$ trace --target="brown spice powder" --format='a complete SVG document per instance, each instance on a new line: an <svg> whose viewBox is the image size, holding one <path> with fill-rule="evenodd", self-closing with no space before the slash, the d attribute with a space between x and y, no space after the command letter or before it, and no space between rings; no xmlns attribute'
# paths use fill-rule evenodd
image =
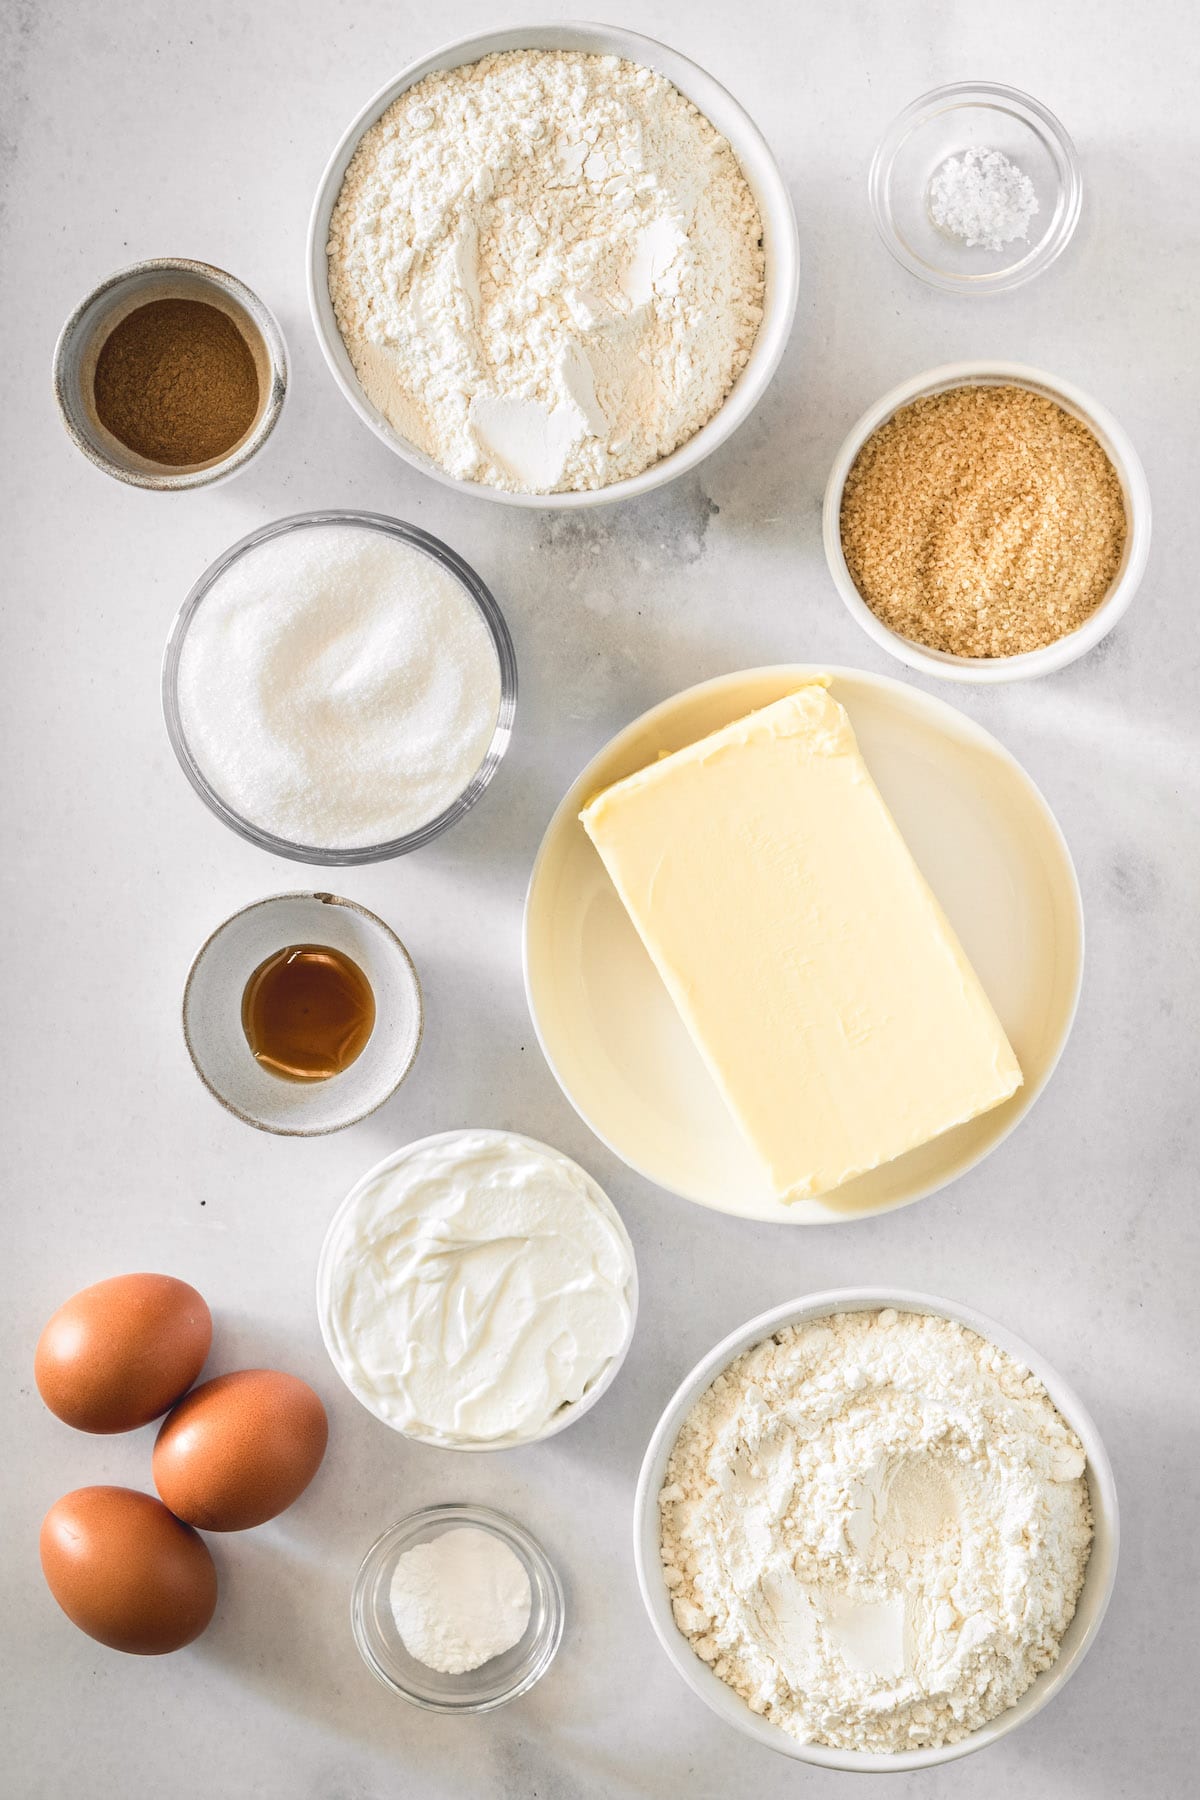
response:
<svg viewBox="0 0 1200 1800"><path fill-rule="evenodd" d="M138 307L121 320L101 347L94 376L94 402L101 423L129 449L153 462L176 467L208 462L230 451L252 426L259 406L259 381L251 350L231 318L218 307L192 299L161 299Z"/></svg>
<svg viewBox="0 0 1200 1800"><path fill-rule="evenodd" d="M921 398L899 410L867 439L848 475L841 504L841 540L850 574L867 605L892 631L929 648L968 657L1001 657L1043 648L1081 626L1105 597L1119 568L1126 540L1126 519L1119 477L1091 429L1054 402L1019 386L972 385Z"/></svg>

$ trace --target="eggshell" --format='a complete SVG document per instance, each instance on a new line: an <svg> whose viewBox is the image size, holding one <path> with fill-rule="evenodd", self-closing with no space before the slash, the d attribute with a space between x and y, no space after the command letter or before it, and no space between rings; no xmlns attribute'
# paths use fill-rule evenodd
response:
<svg viewBox="0 0 1200 1800"><path fill-rule="evenodd" d="M211 1620L217 1600L217 1577L212 1558L201 1537L150 1495L120 1487L96 1486L73 1491L58 1500L45 1517L40 1534L40 1556L47 1584L62 1610L80 1630L108 1647L131 1654L154 1655L175 1651L197 1638Z"/></svg>
<svg viewBox="0 0 1200 1800"><path fill-rule="evenodd" d="M161 1425L153 1455L153 1477L159 1493L170 1510L193 1525L212 1531L240 1530L262 1524L288 1508L306 1488L322 1462L329 1428L323 1403L306 1383L283 1372L245 1369L207 1381L189 1393Z"/></svg>
<svg viewBox="0 0 1200 1800"><path fill-rule="evenodd" d="M196 1381L212 1343L212 1317L203 1297L189 1284L165 1275L141 1273L111 1278L79 1291L52 1316L42 1332L35 1351L35 1379L44 1402L56 1416L77 1429L93 1433L113 1433L135 1429L162 1415Z"/></svg>

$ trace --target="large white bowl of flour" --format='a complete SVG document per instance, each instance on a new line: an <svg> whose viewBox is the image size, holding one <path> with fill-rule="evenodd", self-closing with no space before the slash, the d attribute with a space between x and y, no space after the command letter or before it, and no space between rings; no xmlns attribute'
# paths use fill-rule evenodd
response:
<svg viewBox="0 0 1200 1800"><path fill-rule="evenodd" d="M562 509L592 506L645 493L690 471L733 433L760 400L779 362L791 331L798 293L798 235L790 196L771 152L751 118L718 81L677 52L642 35L605 25L540 23L462 39L409 66L370 100L344 133L321 179L310 219L307 272L310 307L319 342L336 383L360 417L397 455L441 483L510 505ZM732 150L761 217L765 278L761 319L747 360L715 414L676 448L635 474L567 491L513 491L480 478L451 473L395 425L404 408L388 405L392 418L366 392L341 332L330 289L330 229L347 171L363 138L410 88L436 73L463 68L492 55L512 51L569 52L622 59L664 78L698 110ZM497 422L497 438L513 449L516 466L534 468L547 449L542 431L532 461L527 461L528 439L524 423L510 415ZM564 378L571 402L590 414L596 397L588 371L567 370ZM431 323L428 353L436 366L443 353ZM583 328L586 337L590 299L584 282L580 286ZM648 240L645 259L669 253ZM376 399L387 397L377 386Z"/></svg>
<svg viewBox="0 0 1200 1800"><path fill-rule="evenodd" d="M648 1447L638 1480L634 1516L634 1550L640 1589L655 1632L673 1665L696 1694L724 1721L766 1747L809 1764L858 1772L903 1772L937 1766L992 1744L1039 1711L1074 1673L1098 1633L1114 1586L1119 1538L1117 1498L1111 1468L1097 1430L1074 1391L1028 1344L968 1306L911 1292L855 1288L815 1294L762 1313L724 1339L686 1377L666 1407ZM672 1455L698 1404L739 1358L793 1327L811 1327L842 1314L882 1314L888 1309L903 1322L911 1314L964 1327L1032 1375L1076 1442L1059 1444L1063 1456L1083 1452L1093 1534L1074 1614L1060 1640L1057 1658L1040 1672L1015 1702L968 1735L932 1748L879 1750L835 1747L816 1741L803 1742L757 1711L708 1665L678 1621L661 1551L664 1512L659 1505ZM738 1468L731 1468L722 1506L728 1529L716 1552L725 1569L744 1571L747 1545L737 1546L732 1496L745 1485L748 1499L763 1485L764 1467L744 1432ZM847 1416L858 1431L869 1410L872 1383L870 1354L864 1354L845 1405L830 1388L830 1417ZM916 1453L902 1473L909 1516L914 1495L924 1506L926 1458ZM908 1368L897 1385L919 1410L924 1390L920 1369ZM871 1619L855 1623L860 1653L875 1654L880 1634ZM770 1396L760 1396L765 1430L789 1431L788 1420L772 1413ZM975 1448L972 1437L986 1411L971 1423L971 1395L963 1398L963 1444ZM846 1485L848 1463L827 1469L831 1493ZM1004 1448L988 1443L984 1466L1003 1470ZM870 1526L879 1524L879 1496L870 1494L864 1511ZM704 1517L704 1506L684 1493L683 1516ZM813 1424L811 1406L799 1411L794 1427L803 1435ZM1016 1500L1004 1516L1004 1527L1023 1524ZM972 1568L978 1546L963 1545L962 1567ZM783 1618L768 1594L761 1615ZM750 1533L762 1530L762 1506L747 1506L757 1514ZM1000 1426L1011 1407L1007 1400L999 1405ZM1078 1460L1058 1478L1077 1475ZM717 1404L735 1399L727 1386ZM677 1519L678 1505L671 1501L666 1512ZM798 1489L791 1489L790 1506L798 1503ZM853 1518L846 1533L853 1546Z"/></svg>

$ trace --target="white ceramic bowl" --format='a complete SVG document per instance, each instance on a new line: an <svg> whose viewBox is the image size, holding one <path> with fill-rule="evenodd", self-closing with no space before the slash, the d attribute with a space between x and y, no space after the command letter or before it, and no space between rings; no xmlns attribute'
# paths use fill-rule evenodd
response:
<svg viewBox="0 0 1200 1800"><path fill-rule="evenodd" d="M749 115L716 79L666 45L631 31L598 23L542 23L514 27L454 41L406 68L371 99L345 131L322 176L310 218L307 259L309 303L318 340L335 381L356 412L386 445L418 470L457 490L511 506L565 510L600 505L646 493L690 471L729 437L753 410L773 376L790 334L798 297L799 241L792 201L771 151ZM767 272L764 316L747 366L717 415L682 447L636 476L596 490L549 494L514 493L452 477L401 436L363 394L338 327L329 293L326 248L331 217L348 165L362 136L403 92L433 72L464 66L491 54L524 49L571 51L621 57L662 74L702 112L731 145L760 207Z"/></svg>
<svg viewBox="0 0 1200 1800"><path fill-rule="evenodd" d="M1149 552L1151 529L1151 502L1143 466L1131 441L1111 413L1071 384L1024 364L996 361L946 364L913 377L889 391L854 424L837 454L827 482L823 508L824 547L830 574L847 610L874 642L909 668L938 678L984 685L1040 676L1060 670L1095 647L1123 616L1142 580ZM934 650L904 638L884 624L864 601L850 574L842 548L840 518L843 492L850 469L869 436L902 407L919 398L964 385L1004 385L1021 386L1056 402L1092 430L1113 464L1123 489L1128 532L1121 564L1107 597L1081 627L1046 647L1004 658L968 658Z"/></svg>
<svg viewBox="0 0 1200 1800"><path fill-rule="evenodd" d="M759 1744L797 1760L829 1768L868 1773L910 1772L950 1762L992 1744L1038 1712L1075 1672L1099 1631L1115 1583L1119 1538L1118 1502L1111 1466L1095 1426L1073 1389L1025 1342L969 1306L912 1292L863 1287L823 1292L770 1309L727 1336L685 1378L664 1411L650 1441L638 1478L634 1511L634 1554L641 1594L657 1637L677 1671L714 1713ZM688 1412L714 1379L737 1357L781 1328L838 1313L886 1308L941 1316L957 1321L1010 1353L1034 1373L1084 1446L1095 1533L1082 1592L1056 1662L1039 1676L1016 1704L964 1740L938 1749L885 1753L844 1751L813 1743L801 1744L758 1715L698 1657L675 1624L661 1567L659 1497L668 1460Z"/></svg>
<svg viewBox="0 0 1200 1800"><path fill-rule="evenodd" d="M557 1435L583 1417L610 1388L626 1358L636 1330L639 1294L636 1254L622 1218L601 1186L578 1165L572 1165L582 1177L593 1200L625 1244L631 1269L627 1290L629 1320L624 1340L594 1383L573 1403L561 1407L539 1431L494 1442L461 1442L449 1445L439 1439L404 1429L376 1408L368 1396L358 1390L346 1374L330 1322L333 1271L345 1215L356 1205L362 1192L391 1167L432 1146L450 1143L467 1133L461 1129L432 1135L404 1146L376 1164L355 1183L332 1217L319 1254L316 1279L316 1301L319 1327L329 1358L343 1383L365 1409L399 1435L437 1449L471 1453L494 1452L525 1446ZM504 1133L536 1150L560 1158L564 1153L517 1133Z"/></svg>
<svg viewBox="0 0 1200 1800"><path fill-rule="evenodd" d="M424 1027L421 989L408 950L382 920L357 903L320 891L269 896L235 913L208 938L194 958L185 987L182 1011L184 1038L197 1075L220 1104L246 1124L277 1135L306 1137L328 1134L360 1121L381 1106L402 1083L414 1063ZM269 957L287 945L323 944L351 958L365 974L375 998L376 1016L372 1034L357 1060L328 1080L295 1083L271 1074L254 1059L241 1024L242 997L250 976Z"/></svg>

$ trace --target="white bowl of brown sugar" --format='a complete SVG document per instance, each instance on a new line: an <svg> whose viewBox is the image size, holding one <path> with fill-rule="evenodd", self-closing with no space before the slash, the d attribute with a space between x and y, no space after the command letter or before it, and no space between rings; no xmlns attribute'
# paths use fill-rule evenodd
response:
<svg viewBox="0 0 1200 1800"><path fill-rule="evenodd" d="M856 422L835 459L824 497L823 536L829 571L847 609L875 642L913 670L944 679L989 684L1055 672L1090 651L1121 619L1141 581L1150 548L1150 495L1140 459L1125 432L1107 410L1067 382L1019 363L975 362L946 365L913 377L887 393Z"/></svg>

